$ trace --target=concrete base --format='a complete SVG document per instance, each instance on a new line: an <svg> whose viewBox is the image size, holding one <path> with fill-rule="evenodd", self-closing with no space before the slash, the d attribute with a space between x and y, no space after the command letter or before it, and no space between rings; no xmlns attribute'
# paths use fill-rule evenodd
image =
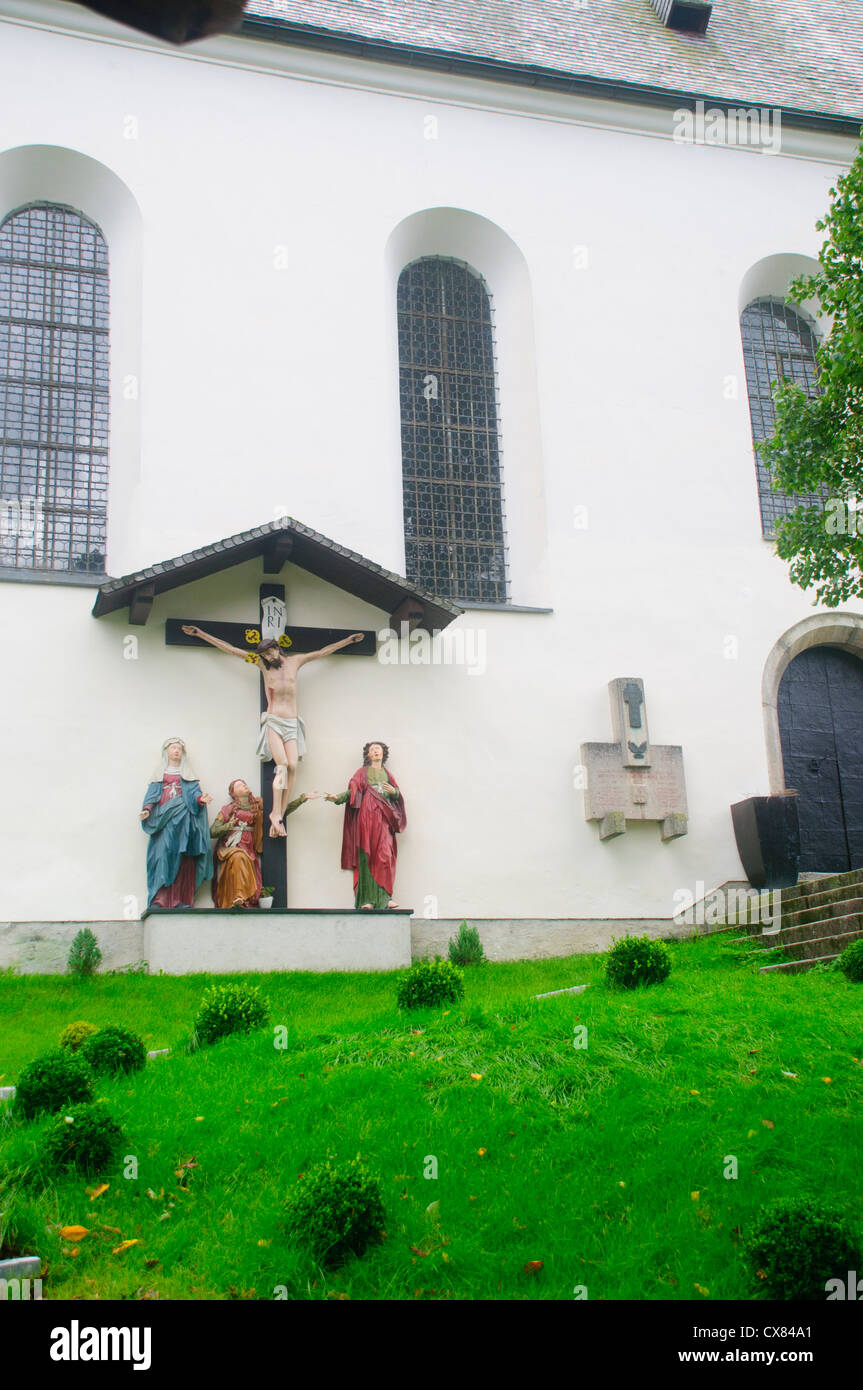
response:
<svg viewBox="0 0 863 1390"><path fill-rule="evenodd" d="M449 940L457 934L462 918L432 919L411 916L409 908L369 914L353 910L307 909L247 913L181 908L168 911L153 910L137 921L0 922L0 967L22 973L65 973L72 940L82 926L92 927L103 954L101 972L133 968L148 961L150 973L168 973L306 969L311 970L380 970L400 968L420 959L447 955ZM614 939L628 934L678 939L723 929L725 922L738 919L728 911L730 890L751 890L745 881L733 881L706 893L683 917L628 919L468 918L468 925L476 926L489 961L535 960L608 950Z"/></svg>
<svg viewBox="0 0 863 1390"><path fill-rule="evenodd" d="M629 935L647 935L653 938L684 938L695 934L695 926L678 924L668 919L493 919L469 918L468 925L477 929L486 957L490 962L546 959L607 951L616 939ZM430 959L437 955L447 958L449 940L458 934L461 919L429 919L415 918L411 925L413 959Z"/></svg>
<svg viewBox="0 0 863 1390"><path fill-rule="evenodd" d="M219 912L187 908L147 913L144 922L144 957L149 961L149 973L176 975L204 972L215 975L261 971L390 971L411 966L411 909L364 911L299 910L244 912Z"/></svg>

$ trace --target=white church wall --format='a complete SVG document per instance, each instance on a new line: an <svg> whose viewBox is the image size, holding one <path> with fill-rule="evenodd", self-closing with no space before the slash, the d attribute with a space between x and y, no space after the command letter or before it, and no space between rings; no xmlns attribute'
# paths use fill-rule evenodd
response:
<svg viewBox="0 0 863 1390"><path fill-rule="evenodd" d="M673 143L671 113L665 113L664 137L458 106L437 106L437 138L428 140L427 109L417 99L251 71L144 44L105 43L6 25L2 59L9 145L48 142L84 151L126 185L145 219L146 254L142 301L122 290L123 304L143 321L140 415L144 475L128 530L112 519L110 569L119 574L267 519L280 507L396 570L403 562L398 474L400 465L389 242L408 218L439 207L460 209L498 229L470 258L477 271L495 277L495 237L513 242L528 268L535 314L536 372L550 531L564 534L571 506L597 479L611 504L660 464L665 486L638 497L640 532L670 511L685 525L688 497L715 452L742 477L713 522L719 531L757 514L744 388L735 404L723 400L723 378L741 368L736 299L743 273L760 258L793 245L811 256L835 163ZM518 419L524 403L509 390L500 397L506 485L512 495L536 466ZM542 550L516 505L511 507L513 601L543 603L534 559ZM37 121L26 95L37 64L45 89ZM337 486L319 487L321 458L338 470ZM88 102L66 99L70 74ZM357 64L343 63L344 80L363 81ZM233 41L236 54L276 49ZM498 332L501 365L514 353ZM849 142L833 141L825 153L832 160Z"/></svg>
<svg viewBox="0 0 863 1390"><path fill-rule="evenodd" d="M372 67L230 39L182 56L143 42L106 42L3 24L0 63L7 147L62 146L101 167L127 200L130 248L140 208L140 293L109 212L102 213L112 249L113 380L141 374L134 428L113 400L109 572L119 575L258 524L283 511L397 571L404 565L394 313L398 257L434 248L407 235L455 209L439 253L464 256L494 291L513 602L549 606L553 614L469 612L454 625L485 636L486 671L334 658L300 677L311 742L299 787L340 790L368 737L386 738L409 808L397 883L399 902L449 918L668 918L677 890L741 877L728 805L770 787L761 705L762 670L778 638L813 610L762 537L739 326L739 295L754 267L774 256L813 258L830 185L851 142L789 131L785 154L675 144L670 114L616 107L612 129L606 104L504 92L434 74L386 73L404 92L363 89ZM8 764L27 810L9 832L18 872L0 884L0 920L118 920L128 899L143 901L145 839L135 821L153 760L167 734L186 735L206 788L220 806L230 776L254 775L255 679L227 657L164 647L165 617L255 618L260 567L251 565L158 598L147 628L130 628L124 613L94 621L91 590L0 583L0 628L5 652L48 633L63 673L59 691L32 655L10 663L3 702ZM665 845L651 823L601 845L574 782L582 741L611 741L607 681L625 674L644 678L651 739L684 747L690 834ZM289 880L293 905L340 907L350 900L349 876L337 869L341 812L315 803L289 821ZM289 567L289 621L383 628L387 617ZM59 198L59 155L53 173L36 159L25 197ZM124 636L138 637L138 660L123 659ZM545 103L542 113L503 108L516 101ZM35 70L41 75L38 109L30 98ZM429 110L439 115L436 138L427 138Z"/></svg>
<svg viewBox="0 0 863 1390"><path fill-rule="evenodd" d="M429 918L668 918L679 904L674 893L741 877L727 807L747 795L769 790L759 697L766 650L751 619L752 607L728 577L728 609L696 629L683 621L615 630L586 604L573 623L582 636L574 649L554 617L472 612L456 622L474 632L471 665L385 665L372 658L330 658L301 672L301 711L308 727L309 753L300 768L298 789L339 792L359 764L363 742L380 737L391 745L391 765L405 793L409 824L400 844L397 900ZM0 641L11 656L5 685L4 766L20 810L6 831L5 847L15 871L0 884L0 921L116 920L145 907L145 839L136 817L162 741L171 734L185 737L214 816L234 775L256 782L254 750L259 713L256 676L244 663L214 652L165 646L164 618L254 619L261 570L252 563L159 598L146 628L131 628L123 612L95 621L90 615L92 590L17 584L0 585ZM683 745L690 813L690 834L662 845L657 824L630 824L624 837L601 845L595 824L585 823L577 773L580 743L611 739L606 673L644 677L651 739ZM339 870L342 812L322 801L304 806L289 819L289 902L296 907L343 907L351 901L350 875ZM384 628L382 614L288 566L289 622ZM710 555L687 578L696 594L716 582ZM721 655L728 612L740 631L737 659ZM606 587L609 611L628 602L625 575ZM667 608L675 589L650 585L644 599ZM31 649L34 636L50 644L43 657Z"/></svg>

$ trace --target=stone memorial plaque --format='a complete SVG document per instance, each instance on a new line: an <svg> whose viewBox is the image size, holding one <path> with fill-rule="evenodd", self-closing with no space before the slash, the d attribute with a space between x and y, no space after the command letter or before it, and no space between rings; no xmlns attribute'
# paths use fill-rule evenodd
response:
<svg viewBox="0 0 863 1390"><path fill-rule="evenodd" d="M611 743L586 743L581 745L581 762L586 772L585 801L585 819L600 821L600 839L611 839L625 832L627 819L660 822L662 840L668 840L687 834L687 810L682 747L675 745L649 745L643 682L635 677L613 679L609 684L612 726L616 740Z"/></svg>

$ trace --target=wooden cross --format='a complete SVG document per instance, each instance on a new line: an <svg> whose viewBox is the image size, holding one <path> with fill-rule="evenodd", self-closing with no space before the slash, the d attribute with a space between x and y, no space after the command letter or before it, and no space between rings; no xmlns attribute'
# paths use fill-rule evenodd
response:
<svg viewBox="0 0 863 1390"><path fill-rule="evenodd" d="M307 653L341 640L355 630L286 626L285 589L283 585L267 583L260 586L260 615L257 624L186 618L166 620L165 644L214 650L206 643L181 631L184 625L195 626L241 649L249 648L250 656L259 642L274 639L294 653ZM265 833L261 858L262 882L275 887L273 909L287 908L287 865L286 842L284 838L271 838ZM261 762L261 794L264 804L264 827L273 805L272 792L276 765L272 762ZM334 655L343 656L376 655L376 632L364 631L363 641L346 646ZM267 708L266 689L260 680L260 704L262 714Z"/></svg>

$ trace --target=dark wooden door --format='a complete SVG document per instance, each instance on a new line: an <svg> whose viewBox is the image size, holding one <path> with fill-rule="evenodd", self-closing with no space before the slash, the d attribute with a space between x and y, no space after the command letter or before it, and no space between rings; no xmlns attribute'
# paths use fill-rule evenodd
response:
<svg viewBox="0 0 863 1390"><path fill-rule="evenodd" d="M799 654L789 665L780 683L778 709L786 788L799 789L801 845L800 870L838 872L863 866L863 662L846 651L818 645Z"/></svg>

